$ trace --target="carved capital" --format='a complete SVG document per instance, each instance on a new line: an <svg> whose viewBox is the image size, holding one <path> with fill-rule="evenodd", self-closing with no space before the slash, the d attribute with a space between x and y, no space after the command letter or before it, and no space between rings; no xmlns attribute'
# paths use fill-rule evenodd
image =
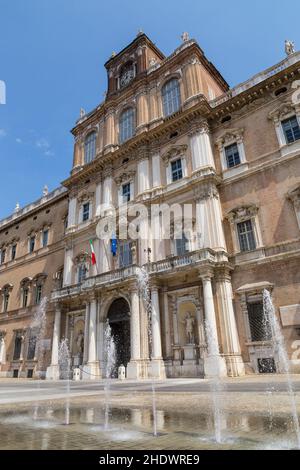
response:
<svg viewBox="0 0 300 470"><path fill-rule="evenodd" d="M210 130L207 120L204 118L197 118L199 119L194 119L190 125L188 135L191 137L197 134L209 134Z"/></svg>
<svg viewBox="0 0 300 470"><path fill-rule="evenodd" d="M215 183L211 182L207 182L193 188L194 195L194 199L197 201L212 198L217 198L219 197L219 193Z"/></svg>

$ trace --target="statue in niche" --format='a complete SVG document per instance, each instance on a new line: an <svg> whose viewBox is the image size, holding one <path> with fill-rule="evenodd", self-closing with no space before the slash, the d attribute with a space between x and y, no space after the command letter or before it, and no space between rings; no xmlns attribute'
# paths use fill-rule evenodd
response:
<svg viewBox="0 0 300 470"><path fill-rule="evenodd" d="M81 355L83 354L84 346L84 334L82 330L80 330L76 339L77 354Z"/></svg>
<svg viewBox="0 0 300 470"><path fill-rule="evenodd" d="M187 344L193 344L194 342L194 330L195 320L191 313L192 312L187 312L184 321L181 322L185 324L185 331L187 342Z"/></svg>

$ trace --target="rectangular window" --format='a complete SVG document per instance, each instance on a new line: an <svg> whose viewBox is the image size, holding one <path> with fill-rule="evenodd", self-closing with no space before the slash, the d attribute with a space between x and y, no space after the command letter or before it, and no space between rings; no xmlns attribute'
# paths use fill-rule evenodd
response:
<svg viewBox="0 0 300 470"><path fill-rule="evenodd" d="M125 243L120 243L119 250L119 266L120 268L132 265L132 259L131 242L123 242Z"/></svg>
<svg viewBox="0 0 300 470"><path fill-rule="evenodd" d="M90 215L90 204L89 202L84 204L83 203L82 210L82 221L87 221L89 219Z"/></svg>
<svg viewBox="0 0 300 470"><path fill-rule="evenodd" d="M22 337L18 334L17 333L15 340L14 352L13 356L13 360L17 360L20 359L22 343Z"/></svg>
<svg viewBox="0 0 300 470"><path fill-rule="evenodd" d="M298 121L296 116L287 119L283 121L282 122L282 126L285 136L287 144L288 143L292 143L300 139L300 130Z"/></svg>
<svg viewBox="0 0 300 470"><path fill-rule="evenodd" d="M30 237L29 244L29 253L32 253L34 251L35 247L35 236L31 236L33 237Z"/></svg>
<svg viewBox="0 0 300 470"><path fill-rule="evenodd" d="M12 244L11 259L12 260L14 260L16 256L16 252L17 246L15 243L13 246Z"/></svg>
<svg viewBox="0 0 300 470"><path fill-rule="evenodd" d="M3 304L3 311L6 312L8 311L9 299L9 293L7 292L4 293Z"/></svg>
<svg viewBox="0 0 300 470"><path fill-rule="evenodd" d="M78 271L78 283L81 283L84 279L85 281L86 275L87 270L85 265L83 264L79 266Z"/></svg>
<svg viewBox="0 0 300 470"><path fill-rule="evenodd" d="M1 251L1 259L0 257L1 264L5 263L5 259L6 251L7 250L3 249Z"/></svg>
<svg viewBox="0 0 300 470"><path fill-rule="evenodd" d="M27 359L29 360L33 360L35 356L36 344L36 336L35 336L32 331L30 334L28 345Z"/></svg>
<svg viewBox="0 0 300 470"><path fill-rule="evenodd" d="M182 238L178 239L175 239L176 247L176 255L179 256L184 255L187 251L188 253L188 241L184 233L182 234Z"/></svg>
<svg viewBox="0 0 300 470"><path fill-rule="evenodd" d="M183 175L182 167L182 163L181 159L178 159L178 160L171 162L171 168L172 182L182 179Z"/></svg>
<svg viewBox="0 0 300 470"><path fill-rule="evenodd" d="M29 288L27 287L23 288L22 307L25 308L26 308L28 303Z"/></svg>
<svg viewBox="0 0 300 470"><path fill-rule="evenodd" d="M248 316L251 336L251 341L255 342L260 341L266 341L271 339L272 337L271 327L269 319L264 312L263 305L263 301L259 302L251 302L247 303Z"/></svg>
<svg viewBox="0 0 300 470"><path fill-rule="evenodd" d="M125 203L130 201L131 197L131 187L130 183L127 183L122 186L122 202Z"/></svg>
<svg viewBox="0 0 300 470"><path fill-rule="evenodd" d="M42 240L42 246L45 247L48 245L48 239L49 231L48 229L43 231Z"/></svg>
<svg viewBox="0 0 300 470"><path fill-rule="evenodd" d="M256 245L255 238L253 230L252 221L250 220L246 220L248 221L241 222L237 224L238 237L239 237L240 250L243 252L254 250L256 249Z"/></svg>
<svg viewBox="0 0 300 470"><path fill-rule="evenodd" d="M35 297L35 301L36 305L40 304L42 296L42 285L40 284L39 283L36 287Z"/></svg>
<svg viewBox="0 0 300 470"><path fill-rule="evenodd" d="M227 167L230 168L240 164L241 163L240 158L238 147L239 146L235 143L231 145L225 147L225 151Z"/></svg>

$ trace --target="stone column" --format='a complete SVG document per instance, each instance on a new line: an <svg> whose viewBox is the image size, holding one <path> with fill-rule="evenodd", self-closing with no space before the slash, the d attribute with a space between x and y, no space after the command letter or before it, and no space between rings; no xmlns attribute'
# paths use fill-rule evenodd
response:
<svg viewBox="0 0 300 470"><path fill-rule="evenodd" d="M92 298L89 304L89 330L88 353L87 364L84 366L82 375L84 380L99 380L100 376L100 372L99 361L97 361L97 302L96 298Z"/></svg>
<svg viewBox="0 0 300 470"><path fill-rule="evenodd" d="M141 341L140 322L139 299L138 291L137 287L133 287L130 292L131 298L131 307L130 328L131 350L131 359L127 366L127 378L140 378L140 345Z"/></svg>
<svg viewBox="0 0 300 470"><path fill-rule="evenodd" d="M196 126L190 133L190 145L192 157L192 162L193 172L202 168L209 167L215 169L213 153L210 138L209 132L209 128L207 122L201 121Z"/></svg>
<svg viewBox="0 0 300 470"><path fill-rule="evenodd" d="M6 355L5 338L6 333L5 331L1 331L0 334L0 365L6 363Z"/></svg>
<svg viewBox="0 0 300 470"><path fill-rule="evenodd" d="M88 360L88 354L89 334L89 304L87 301L85 308L85 317L84 336L84 343L83 360L83 364L86 364Z"/></svg>
<svg viewBox="0 0 300 470"><path fill-rule="evenodd" d="M112 170L109 166L104 173L103 192L103 204L105 208L105 209L109 209L111 207L113 199L112 198L112 182L113 184L112 176Z"/></svg>
<svg viewBox="0 0 300 470"><path fill-rule="evenodd" d="M69 199L68 212L68 227L66 228L70 229L70 228L75 226L76 224L76 220L77 202L77 198L75 197L73 197Z"/></svg>
<svg viewBox="0 0 300 470"><path fill-rule="evenodd" d="M196 209L196 216L197 232L199 237L198 242L199 249L210 248L220 250L226 250L226 246L222 222L222 215L218 191L214 182L210 182L199 185L195 191Z"/></svg>
<svg viewBox="0 0 300 470"><path fill-rule="evenodd" d="M151 316L152 344L151 371L150 369L151 376L157 378L162 379L166 377L164 363L162 359L161 331L160 311L158 287L154 285L151 288L151 309L152 307Z"/></svg>
<svg viewBox="0 0 300 470"><path fill-rule="evenodd" d="M243 375L245 374L245 369L241 353L237 328L232 299L232 293L231 278L228 269L225 268L217 271L216 280L216 292L219 316L222 347L227 367L228 375L233 377Z"/></svg>
<svg viewBox="0 0 300 470"><path fill-rule="evenodd" d="M220 356L218 335L216 317L211 281L212 273L208 272L199 275L202 279L205 316L205 327L207 342L207 351L208 353L204 360L204 371L206 377L222 377L228 375L224 358Z"/></svg>
<svg viewBox="0 0 300 470"><path fill-rule="evenodd" d="M74 145L73 162L73 170L78 169L82 166L82 144L77 136L75 139Z"/></svg>
<svg viewBox="0 0 300 470"><path fill-rule="evenodd" d="M137 96L137 111L138 109L137 118L137 132L139 132L143 130L147 124L149 120L148 103L147 96L147 92L148 91L144 90Z"/></svg>
<svg viewBox="0 0 300 470"><path fill-rule="evenodd" d="M160 187L161 185L161 165L159 152L158 151L152 154L152 188Z"/></svg>
<svg viewBox="0 0 300 470"><path fill-rule="evenodd" d="M166 287L164 290L164 320L165 332L164 330L165 336L165 347L166 359L171 359L172 356L171 339L170 323L169 310L168 291Z"/></svg>
<svg viewBox="0 0 300 470"><path fill-rule="evenodd" d="M149 190L150 186L149 175L149 161L147 157L143 157L138 163L138 192L139 194Z"/></svg>
<svg viewBox="0 0 300 470"><path fill-rule="evenodd" d="M141 348L141 340L140 317L140 312L139 295L137 287L133 287L130 291L131 301L130 324L130 346L131 356L130 361L127 366L127 379L136 379L140 377L140 370Z"/></svg>
<svg viewBox="0 0 300 470"><path fill-rule="evenodd" d="M55 315L53 331L52 347L51 360L51 365L47 368L46 375L46 379L59 380L59 364L58 360L59 344L61 332L61 309L58 303L55 306Z"/></svg>
<svg viewBox="0 0 300 470"><path fill-rule="evenodd" d="M100 320L98 324L98 350L97 355L98 353L98 359L100 363L100 369L103 370L105 358L104 353L104 340L105 322L102 320Z"/></svg>
<svg viewBox="0 0 300 470"><path fill-rule="evenodd" d="M67 286L72 284L72 277L73 257L73 248L71 247L66 246L65 250L64 261L63 283L63 287Z"/></svg>
<svg viewBox="0 0 300 470"><path fill-rule="evenodd" d="M102 183L103 182L99 181L96 186L95 197L95 216L98 217L101 215L100 212L102 201Z"/></svg>
<svg viewBox="0 0 300 470"><path fill-rule="evenodd" d="M114 146L115 140L115 123L114 114L113 110L109 110L105 122L105 141L104 152L108 152L111 151L113 146Z"/></svg>

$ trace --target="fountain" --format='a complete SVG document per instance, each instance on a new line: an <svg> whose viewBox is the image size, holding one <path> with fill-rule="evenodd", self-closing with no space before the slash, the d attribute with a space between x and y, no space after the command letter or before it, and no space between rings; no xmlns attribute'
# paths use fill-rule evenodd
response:
<svg viewBox="0 0 300 470"><path fill-rule="evenodd" d="M43 349L42 346L42 342L44 338L46 323L46 315L47 297L44 297L37 308L33 317L30 327L30 331L35 333L35 348L34 357L37 362L37 368L41 366L40 362L42 358L42 353ZM34 406L33 416L36 421L38 414L39 406L37 402ZM40 371L36 370L37 379L40 379L41 375ZM40 391L40 381L38 380L37 385L37 390Z"/></svg>
<svg viewBox="0 0 300 470"><path fill-rule="evenodd" d="M152 327L151 329L152 321L152 311L151 298L149 286L149 276L148 272L144 266L137 270L138 284L140 293L141 293L147 314L148 322L148 328L149 350L149 357L153 356L152 355ZM157 422L156 399L154 378L152 377L151 383L152 393L152 399L153 421L153 435L157 437Z"/></svg>
<svg viewBox="0 0 300 470"><path fill-rule="evenodd" d="M115 367L116 359L116 355L114 339L112 335L111 328L108 320L107 320L104 334L105 338L105 348L106 358L105 356L106 363L105 386L104 388L105 392L105 423L104 427L106 431L109 426L109 411L110 402L109 404L110 386L110 380Z"/></svg>
<svg viewBox="0 0 300 470"><path fill-rule="evenodd" d="M208 353L211 359L212 364L212 368L215 372L212 377L210 384L211 391L212 395L213 409L214 435L215 441L218 443L222 443L223 439L222 434L222 411L221 394L224 390L224 384L221 377L218 373L219 369L219 349L212 326L210 323L208 317L205 320L205 327L207 342L208 349Z"/></svg>
<svg viewBox="0 0 300 470"><path fill-rule="evenodd" d="M279 370L286 376L286 382L291 404L291 411L293 423L297 441L297 446L300 450L300 429L298 416L295 398L295 394L291 375L288 355L283 334L275 312L274 306L271 297L270 292L266 289L263 290L263 305L266 328L270 324L271 332L271 338L273 349L274 357L277 358Z"/></svg>
<svg viewBox="0 0 300 470"><path fill-rule="evenodd" d="M70 425L70 353L68 343L68 338L63 338L60 342L59 346L58 357L60 379L66 380L66 391L65 412L65 425Z"/></svg>

